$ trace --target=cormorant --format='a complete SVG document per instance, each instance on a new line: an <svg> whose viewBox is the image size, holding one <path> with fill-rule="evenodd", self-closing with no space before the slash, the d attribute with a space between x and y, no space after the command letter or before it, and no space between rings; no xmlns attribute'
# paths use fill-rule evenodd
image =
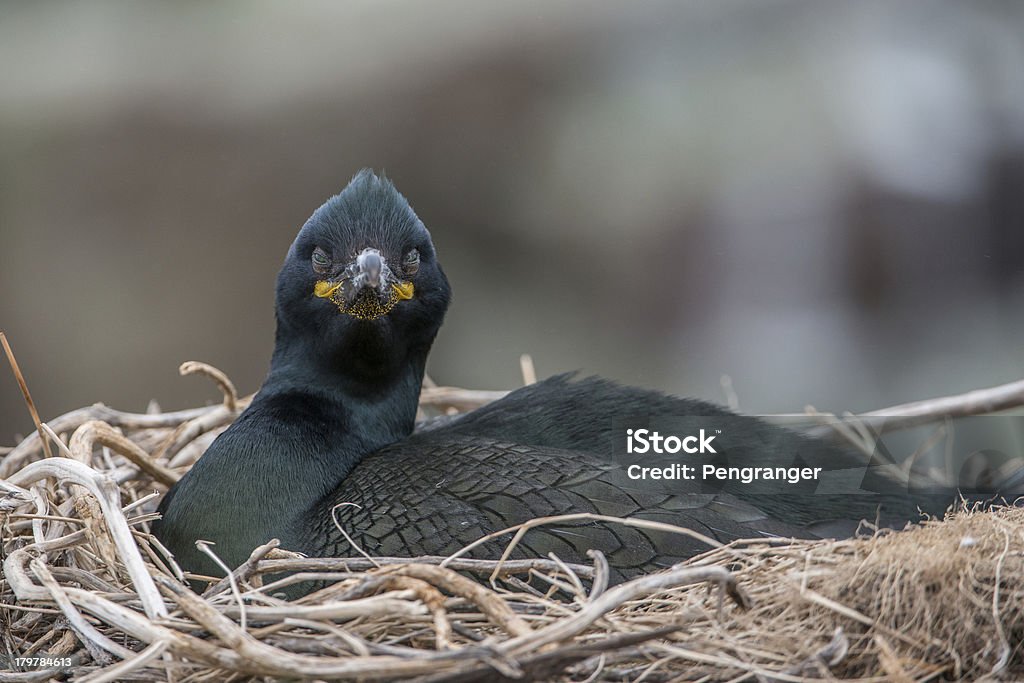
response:
<svg viewBox="0 0 1024 683"><path fill-rule="evenodd" d="M505 398L444 425L412 434L427 355L449 305L450 289L427 229L389 181L364 170L312 215L291 245L276 284L277 334L269 375L250 405L164 497L154 532L187 571L216 576L217 567L193 545L198 538L216 542L215 552L232 567L244 561L254 547L276 537L284 548L319 557L355 554L336 525L370 555L448 554L491 532L541 516L589 512L670 522L722 541L759 535L810 537L850 533L861 518L902 522L919 516L906 491L877 495L815 495L817 481L766 487L735 481L633 478L629 466L688 462L684 457L627 454L626 429L665 426L676 432L719 429L700 443L712 465L846 468L864 474L864 460L839 448L697 400L676 398L599 379L574 380L564 375L520 389ZM666 566L708 548L689 536L588 521L531 530L517 552L542 556L553 550L563 561L584 561L590 547L604 551L618 576ZM499 556L505 542L493 541L476 549L473 556Z"/></svg>

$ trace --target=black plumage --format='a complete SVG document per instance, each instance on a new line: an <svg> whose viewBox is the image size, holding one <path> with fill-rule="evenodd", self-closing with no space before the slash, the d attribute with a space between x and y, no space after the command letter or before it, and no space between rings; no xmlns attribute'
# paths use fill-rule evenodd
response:
<svg viewBox="0 0 1024 683"><path fill-rule="evenodd" d="M904 494L821 496L797 485L782 492L754 493L751 487L728 482L714 488L695 481L637 481L627 477L626 466L640 461L622 450L623 425L645 424L655 418L711 419L727 425L717 457L728 464L789 466L796 462L834 469L863 467L862 459L835 447L700 401L675 398L598 379L575 380L563 375L520 390L504 399L440 427L412 434L426 358L447 308L451 293L427 230L392 184L364 170L339 194L314 213L291 246L278 279L276 345L268 378L250 406L163 499L154 531L184 568L198 573L218 574L211 560L193 547L196 538L216 541L215 551L231 566L241 563L255 546L276 536L285 548L323 556L354 554L336 523L368 554L411 556L450 553L485 534L540 516L585 512L650 519L685 526L720 541L761 534L806 537L849 532L862 517L896 523L917 517L916 503ZM708 547L686 536L586 521L530 531L517 552L541 556L552 551L566 561L585 561L588 547L603 549L619 575L666 566ZM474 556L497 556L505 545L496 541L475 549Z"/></svg>

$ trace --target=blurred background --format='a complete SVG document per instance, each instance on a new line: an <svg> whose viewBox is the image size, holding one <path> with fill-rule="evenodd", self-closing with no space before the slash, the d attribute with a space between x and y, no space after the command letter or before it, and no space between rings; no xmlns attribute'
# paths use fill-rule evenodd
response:
<svg viewBox="0 0 1024 683"><path fill-rule="evenodd" d="M273 279L293 236L311 212L364 165L387 172L432 232L456 295L428 368L437 383L494 389L520 385L519 354L531 353L540 376L576 369L671 392L725 402L722 377L729 376L743 411L862 410L1024 378L1024 3L1011 1L822 3L779 0L601 3L584 0L518 0L514 2L363 0L346 2L0 3L0 316L44 419L94 401L141 412L154 397L165 410L220 401L207 381L177 376L179 362L204 359L226 371L245 394L261 384L273 344ZM5 362L0 375L0 445L33 428Z"/></svg>

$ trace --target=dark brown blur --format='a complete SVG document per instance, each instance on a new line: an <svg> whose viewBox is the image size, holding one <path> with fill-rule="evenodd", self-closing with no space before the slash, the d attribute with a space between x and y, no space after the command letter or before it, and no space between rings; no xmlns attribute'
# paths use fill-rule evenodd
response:
<svg viewBox="0 0 1024 683"><path fill-rule="evenodd" d="M504 389L519 385L519 353L532 353L539 376L576 369L681 394L725 401L720 378L730 375L742 410L758 413L818 408L858 410L1008 381L1024 374L1024 2L739 2L604 3L539 0L498 3L397 1L381 3L2 3L0 7L0 316L44 419L94 401L141 412L154 397L165 410L219 400L204 380L176 376L179 362L200 359L224 369L246 394L260 385L273 343L273 280L289 243L308 215L364 165L387 172L431 230L456 295L428 369L438 383ZM0 373L0 445L32 428L16 385L5 366Z"/></svg>

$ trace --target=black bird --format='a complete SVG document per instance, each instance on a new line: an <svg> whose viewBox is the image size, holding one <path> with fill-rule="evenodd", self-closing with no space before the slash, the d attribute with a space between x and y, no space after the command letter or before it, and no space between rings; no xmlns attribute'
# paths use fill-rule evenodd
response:
<svg viewBox="0 0 1024 683"><path fill-rule="evenodd" d="M409 556L450 553L484 535L539 516L586 512L651 519L683 526L720 541L759 535L808 537L849 533L861 518L897 523L918 517L916 504L897 487L876 495L815 496L817 481L761 486L734 481L634 479L629 467L688 461L677 455L657 458L626 453L626 429L667 425L678 430L719 429L704 460L715 465L847 468L863 487L863 459L832 446L698 400L675 398L598 379L578 380L563 375L525 388L449 424L412 434L426 358L449 304L450 290L428 231L390 182L364 170L311 216L291 246L277 280L277 336L269 375L250 406L163 498L154 531L186 570L216 576L217 567L193 546L196 539L216 541L215 552L232 567L243 562L254 547L276 537L285 548L323 557L355 554L338 525L368 554ZM585 521L530 531L518 552L542 556L552 550L565 561L586 561L586 549L601 548L619 576L665 566L708 548L688 536ZM497 540L475 549L474 556L497 556L505 546Z"/></svg>

